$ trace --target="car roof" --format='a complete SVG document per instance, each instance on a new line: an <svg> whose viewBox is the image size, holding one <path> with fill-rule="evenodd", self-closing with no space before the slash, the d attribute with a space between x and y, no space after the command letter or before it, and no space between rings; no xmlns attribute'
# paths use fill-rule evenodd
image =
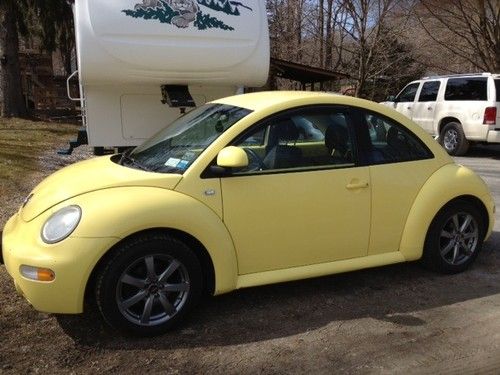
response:
<svg viewBox="0 0 500 375"><path fill-rule="evenodd" d="M365 100L333 93L321 92L297 91L263 91L265 92L249 93L250 94L237 95L216 100L213 103L227 104L244 108L255 111L278 106L289 107L312 104L339 104L366 107L370 107L376 103Z"/></svg>

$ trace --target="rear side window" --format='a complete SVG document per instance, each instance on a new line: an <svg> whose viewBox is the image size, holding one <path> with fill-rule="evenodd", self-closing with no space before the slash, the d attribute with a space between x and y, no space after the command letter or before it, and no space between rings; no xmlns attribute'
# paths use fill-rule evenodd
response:
<svg viewBox="0 0 500 375"><path fill-rule="evenodd" d="M359 139L360 147L360 155L364 163L371 165L380 164L395 163L418 160L429 159L434 157L432 153L419 138L404 126L376 113L360 111L363 121L365 125L360 127L361 134Z"/></svg>
<svg viewBox="0 0 500 375"><path fill-rule="evenodd" d="M440 81L432 81L428 82L425 82L420 93L418 101L421 102L427 102L436 101L438 93L440 86Z"/></svg>
<svg viewBox="0 0 500 375"><path fill-rule="evenodd" d="M420 139L403 126L392 121L386 118L373 113L365 113L365 119L370 135L371 147L369 157L370 164L378 164L395 163L414 160L431 159L433 155Z"/></svg>
<svg viewBox="0 0 500 375"><path fill-rule="evenodd" d="M445 94L445 100L450 101L483 101L487 100L487 77L472 77L470 78L450 78L447 84Z"/></svg>
<svg viewBox="0 0 500 375"><path fill-rule="evenodd" d="M495 79L494 82L495 82L496 94L496 102L500 102L500 79Z"/></svg>

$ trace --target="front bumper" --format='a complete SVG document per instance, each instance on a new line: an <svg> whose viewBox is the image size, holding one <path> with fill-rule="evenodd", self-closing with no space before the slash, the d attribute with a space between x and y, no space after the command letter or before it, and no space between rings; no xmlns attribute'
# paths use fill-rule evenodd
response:
<svg viewBox="0 0 500 375"><path fill-rule="evenodd" d="M91 273L101 256L116 242L116 238L86 238L70 237L55 245L47 245L40 239L40 229L45 219L44 215L30 222L24 222L17 213L7 223L2 234L2 246L3 260L8 273L13 279L17 291L27 299L33 306L37 310L50 313L83 313L83 302L86 286ZM20 273L20 265L23 265L51 269L55 274L55 279L51 282L41 282L23 277Z"/></svg>

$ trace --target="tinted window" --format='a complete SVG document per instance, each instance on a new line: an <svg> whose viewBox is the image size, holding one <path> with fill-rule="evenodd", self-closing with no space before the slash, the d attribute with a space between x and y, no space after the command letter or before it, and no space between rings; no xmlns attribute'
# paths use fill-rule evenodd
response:
<svg viewBox="0 0 500 375"><path fill-rule="evenodd" d="M500 79L495 79L494 82L495 82L496 94L496 102L500 102Z"/></svg>
<svg viewBox="0 0 500 375"><path fill-rule="evenodd" d="M432 154L420 139L403 126L384 117L373 113L365 113L364 118L366 129L369 134L369 140L362 150L365 160L369 164L380 164L409 161L433 158Z"/></svg>
<svg viewBox="0 0 500 375"><path fill-rule="evenodd" d="M308 109L303 112L295 112L289 116L283 115L268 120L235 142L234 145L243 148L247 154L249 161L249 166L233 173L235 174L256 173L268 171L275 171L291 169L314 169L328 167L345 167L354 166L354 157L352 137L349 127L349 115L341 110L322 108L313 111ZM261 134L267 134L263 145L253 142Z"/></svg>
<svg viewBox="0 0 500 375"><path fill-rule="evenodd" d="M244 143L240 144L240 146L260 146L264 145L265 141L265 138L267 133L266 128L263 128L258 131L251 134L253 135L245 139Z"/></svg>
<svg viewBox="0 0 500 375"><path fill-rule="evenodd" d="M413 102L415 98L419 85L419 83L415 83L409 85L405 87L397 97L397 101L402 102Z"/></svg>
<svg viewBox="0 0 500 375"><path fill-rule="evenodd" d="M440 81L432 81L428 82L425 82L420 93L418 101L421 102L425 102L436 101L438 93L440 86Z"/></svg>
<svg viewBox="0 0 500 375"><path fill-rule="evenodd" d="M473 77L471 78L450 78L447 84L445 94L445 100L450 101L456 101L463 100L476 101L487 100L487 77Z"/></svg>

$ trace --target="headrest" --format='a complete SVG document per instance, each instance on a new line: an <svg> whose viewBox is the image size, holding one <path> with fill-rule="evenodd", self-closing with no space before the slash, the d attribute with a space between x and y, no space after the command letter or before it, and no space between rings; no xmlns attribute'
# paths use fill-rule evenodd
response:
<svg viewBox="0 0 500 375"><path fill-rule="evenodd" d="M295 124L291 120L287 119L281 121L275 125L274 129L276 138L280 141L297 141L300 135L299 130Z"/></svg>
<svg viewBox="0 0 500 375"><path fill-rule="evenodd" d="M346 147L348 139L348 133L347 129L340 125L335 124L331 124L326 130L325 135L325 146L330 150L334 149L340 147L338 146Z"/></svg>
<svg viewBox="0 0 500 375"><path fill-rule="evenodd" d="M389 128L389 129L387 132L387 142L388 144L392 144L399 141L398 134L398 129L393 126Z"/></svg>

